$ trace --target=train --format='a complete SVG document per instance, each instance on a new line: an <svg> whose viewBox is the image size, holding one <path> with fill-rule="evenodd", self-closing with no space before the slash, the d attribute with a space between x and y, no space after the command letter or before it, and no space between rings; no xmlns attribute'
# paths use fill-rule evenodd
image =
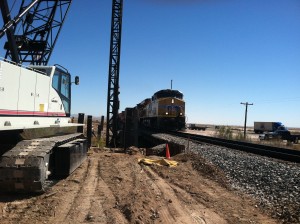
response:
<svg viewBox="0 0 300 224"><path fill-rule="evenodd" d="M137 104L136 108L140 126L150 128L164 130L180 130L185 129L186 125L185 110L185 102L183 98L183 94L180 91L171 89L163 89L155 92L151 98L148 98Z"/></svg>

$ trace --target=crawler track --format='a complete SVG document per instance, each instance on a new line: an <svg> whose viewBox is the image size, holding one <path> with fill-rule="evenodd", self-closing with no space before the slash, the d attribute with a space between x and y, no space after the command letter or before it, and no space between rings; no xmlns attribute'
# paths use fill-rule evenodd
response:
<svg viewBox="0 0 300 224"><path fill-rule="evenodd" d="M292 150L284 148L282 148L251 143L231 140L206 136L180 132L168 132L168 134L170 134L175 135L179 137L188 138L195 141L203 142L211 144L216 145L222 146L234 149L252 153L264 156L266 156L291 162L295 162L300 163L300 151Z"/></svg>
<svg viewBox="0 0 300 224"><path fill-rule="evenodd" d="M21 141L13 148L0 157L0 191L17 192L21 192L25 193L30 192L43 192L45 183L45 182L53 169L55 171L55 175L64 176L71 173L82 163L86 156L86 144L84 139L81 139L82 134L78 133L74 133L74 134L45 138Z"/></svg>

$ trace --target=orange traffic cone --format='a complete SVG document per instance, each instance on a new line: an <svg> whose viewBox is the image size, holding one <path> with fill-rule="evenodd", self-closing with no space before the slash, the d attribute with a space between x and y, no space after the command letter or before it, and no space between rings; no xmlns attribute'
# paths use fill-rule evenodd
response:
<svg viewBox="0 0 300 224"><path fill-rule="evenodd" d="M166 159L170 159L170 153L168 143L166 145Z"/></svg>

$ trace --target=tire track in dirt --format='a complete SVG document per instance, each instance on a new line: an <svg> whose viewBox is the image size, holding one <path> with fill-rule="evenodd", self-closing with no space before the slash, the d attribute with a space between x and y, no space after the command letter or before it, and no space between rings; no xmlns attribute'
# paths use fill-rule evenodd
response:
<svg viewBox="0 0 300 224"><path fill-rule="evenodd" d="M89 221L99 223L110 223L123 224L128 223L124 216L123 215L119 210L114 208L117 202L114 195L106 183L101 177L100 173L101 165L104 162L99 159L97 162L97 177L98 181L97 186L95 190L88 216L86 220Z"/></svg>
<svg viewBox="0 0 300 224"><path fill-rule="evenodd" d="M37 200L36 198L32 198L23 200L20 198L14 201L8 202L1 208L2 213L1 216L2 217L1 222L2 224L9 223L24 223L24 220L22 219L26 218L26 215L27 211L34 207L34 205ZM20 214L24 214L24 216L20 216ZM15 198L19 198L17 197L12 197Z"/></svg>
<svg viewBox="0 0 300 224"><path fill-rule="evenodd" d="M176 167L148 166L138 163L138 159L144 156L138 153L134 154L113 153L109 150L96 150L89 153L88 159L69 176L65 179L60 180L45 193L41 195L30 195L26 197L0 195L0 223L8 224L47 223L93 223L122 224L133 223L137 224L150 223L194 223L198 224L221 223L277 223L271 219L261 214L257 208L239 195L235 195L225 187L215 182L192 167L192 158L185 156L178 157L179 165Z"/></svg>
<svg viewBox="0 0 300 224"><path fill-rule="evenodd" d="M116 224L129 223L119 210L120 209L115 208L117 201L114 195L100 175L101 157L96 153L90 157L77 169L69 176L67 178L60 181L49 190L50 191L39 196L33 196L28 199L24 198L19 201L11 198L11 202L1 203L2 217L0 223L5 223L9 224L16 223L86 223L105 223ZM13 197L17 199L19 197Z"/></svg>
<svg viewBox="0 0 300 224"><path fill-rule="evenodd" d="M154 223L158 222L165 223L196 223L200 224L213 223L217 220L217 223L227 223L224 219L192 198L189 193L173 185L168 183L168 181L160 177L150 167L138 164L136 157L127 155L125 158L117 155L106 155L105 161L101 165L101 176L105 181L117 199L118 206L117 207L124 215L129 223ZM178 191L185 196L183 197L177 197ZM109 172L109 170L113 170L113 172Z"/></svg>
<svg viewBox="0 0 300 224"><path fill-rule="evenodd" d="M1 223L40 223L46 220L54 223L58 223L63 221L65 216L69 210L75 195L79 188L79 186L77 183L82 182L86 176L86 174L88 169L88 163L83 163L87 165L83 165L73 173L77 173L80 178L77 178L75 183L73 178L68 177L66 180L61 180L55 185L48 189L44 194L40 195L31 195L27 200L25 196L17 196L12 195L10 199L13 202L6 202L2 210L3 211L2 216ZM64 197L64 201L60 201L60 197ZM71 175L76 177L76 174ZM68 186L72 186L71 188Z"/></svg>
<svg viewBox="0 0 300 224"><path fill-rule="evenodd" d="M94 200L95 191L98 185L98 177L97 173L98 165L96 159L92 158L89 159L89 164L87 172L83 182L81 182L81 185L79 191L78 191L76 196L69 211L64 220L65 221L72 221L83 222L92 218L90 214L85 212L89 211L93 200ZM105 216L103 218L105 221Z"/></svg>
<svg viewBox="0 0 300 224"><path fill-rule="evenodd" d="M95 156L89 159L89 165L86 174L85 178L81 181L81 185L79 190L76 194L71 206L63 221L65 222L82 223L94 222L99 223L127 223L126 219L123 216L119 211L111 208L116 204L115 197L109 189L107 185L101 177L100 174L100 167L102 162L96 154L93 155Z"/></svg>
<svg viewBox="0 0 300 224"><path fill-rule="evenodd" d="M128 155L116 154L105 154L100 167L100 174L103 179L106 183L111 192L113 193L116 200L115 204L113 208L122 214L126 223L140 223L140 221L144 221L146 224L145 218L146 216L144 212L145 208L141 204L141 193L143 190L140 185L141 177L140 173L141 169L137 162L136 158Z"/></svg>
<svg viewBox="0 0 300 224"><path fill-rule="evenodd" d="M217 214L229 223L277 223L276 221L269 217L257 208L256 202L247 196L231 189L227 183L223 173L208 164L203 163L203 159L193 155L182 155L175 156L175 160L179 161L179 165L171 169L166 167L151 166L151 169L160 177L167 181L174 191L179 200L184 203L189 203L192 197L199 204L203 205L203 212L207 213L207 209Z"/></svg>
<svg viewBox="0 0 300 224"><path fill-rule="evenodd" d="M72 212L73 209L79 194L82 189L83 185L83 183L85 183L88 176L91 165L91 160L87 159L79 168L66 179L60 182L58 186L54 186L53 190L54 190L58 189L59 191L58 197L61 196L64 200L59 204L55 207L55 211L54 216L50 218L49 222L56 223L54 222L62 223L66 222L67 219Z"/></svg>
<svg viewBox="0 0 300 224"><path fill-rule="evenodd" d="M120 202L120 198L119 191L121 182L124 180L131 181L127 177L126 173L122 172L124 171L123 167L119 167L115 164L117 164L117 160L109 154L105 154L104 157L99 158L100 162L98 167L99 185L99 194L103 195L104 199L103 200L103 206L104 212L107 216L107 223L123 224L128 223L126 216L120 207L119 208Z"/></svg>
<svg viewBox="0 0 300 224"><path fill-rule="evenodd" d="M145 167L146 172L152 181L152 185L156 190L156 192L161 194L163 198L164 198L170 202L164 207L160 209L160 212L163 220L167 223L196 223L201 224L228 223L217 214L212 211L193 199L189 193L182 189L176 186L169 183L163 179L149 167ZM178 194L181 197L177 197Z"/></svg>

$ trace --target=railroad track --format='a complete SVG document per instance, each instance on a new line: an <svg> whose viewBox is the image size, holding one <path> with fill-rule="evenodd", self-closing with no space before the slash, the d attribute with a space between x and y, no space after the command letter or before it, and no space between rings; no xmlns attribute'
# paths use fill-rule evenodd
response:
<svg viewBox="0 0 300 224"><path fill-rule="evenodd" d="M230 140L219 138L194 134L179 132L171 131L173 132L166 132L169 134L175 135L179 137L188 138L195 141L202 142L225 147L238 150L256 154L264 156L270 157L287 161L292 162L300 163L300 151L293 150L289 149L270 146L245 142Z"/></svg>

